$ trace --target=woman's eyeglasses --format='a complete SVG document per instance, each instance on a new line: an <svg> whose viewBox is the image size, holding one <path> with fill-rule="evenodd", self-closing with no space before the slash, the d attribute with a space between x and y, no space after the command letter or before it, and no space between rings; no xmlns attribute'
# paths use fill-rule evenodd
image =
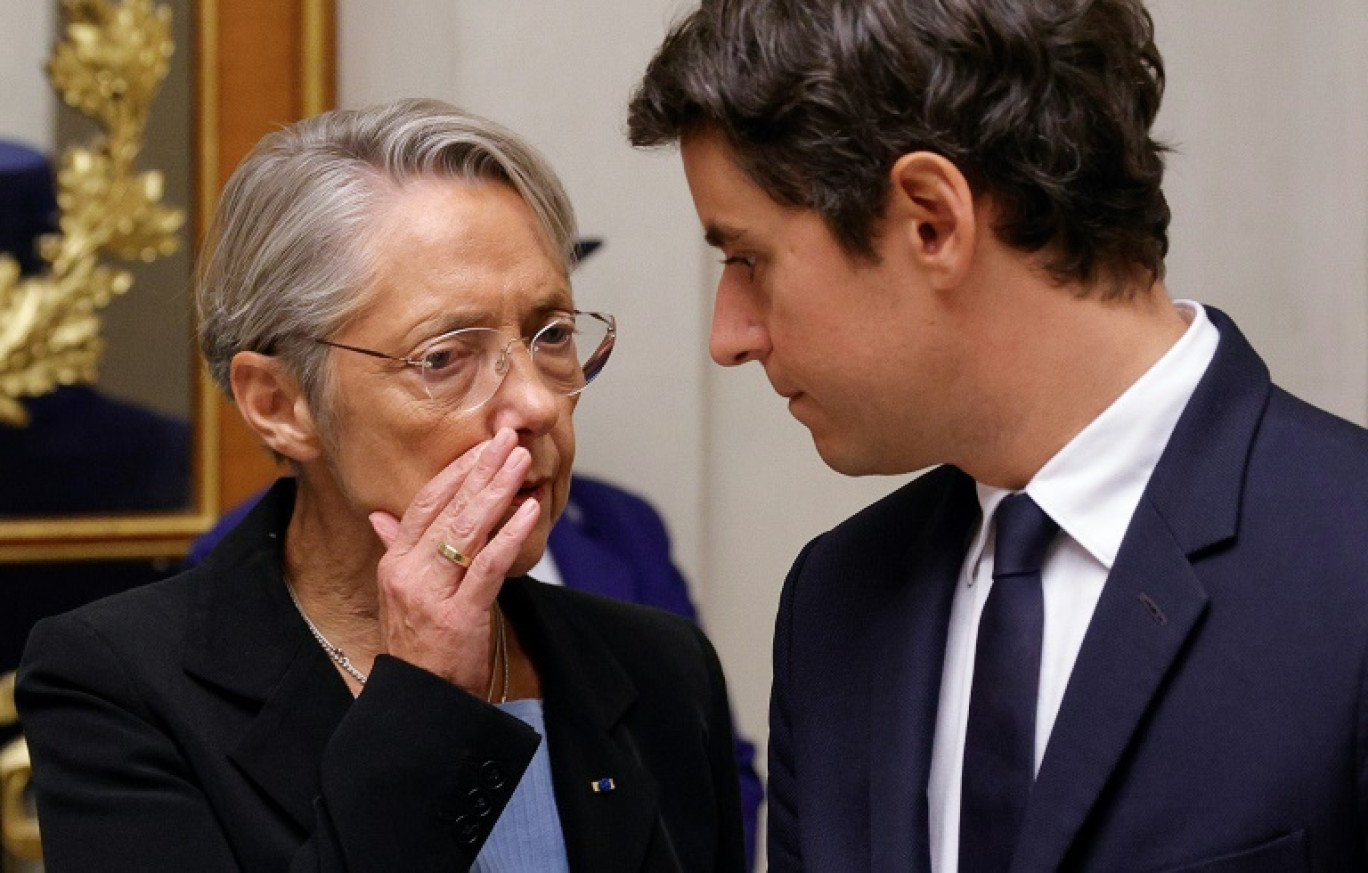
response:
<svg viewBox="0 0 1368 873"><path fill-rule="evenodd" d="M459 411L476 409L494 396L509 370L509 357L515 345L526 345L537 373L549 389L566 396L578 394L602 371L617 339L615 317L602 313L576 311L556 315L529 338L511 338L495 328L473 327L458 329L424 342L410 356L397 356L322 339L314 340L328 346L398 363L418 370L429 398Z"/></svg>

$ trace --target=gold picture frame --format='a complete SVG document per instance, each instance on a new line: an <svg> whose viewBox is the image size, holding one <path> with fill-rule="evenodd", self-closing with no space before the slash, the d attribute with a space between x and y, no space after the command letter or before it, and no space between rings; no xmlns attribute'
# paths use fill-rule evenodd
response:
<svg viewBox="0 0 1368 873"><path fill-rule="evenodd" d="M196 204L193 209L196 239L206 226L226 174L256 139L274 127L331 108L333 90L334 0L198 0L195 7L193 59ZM191 542L216 522L227 501L235 501L258 485L270 463L230 465L225 445L243 443L242 427L199 363L193 383L191 458L192 505L185 511L72 517L38 517L0 520L0 563L124 559L176 558L184 555ZM244 77L263 84L263 93L247 93L241 85ZM246 44L256 51L241 51Z"/></svg>

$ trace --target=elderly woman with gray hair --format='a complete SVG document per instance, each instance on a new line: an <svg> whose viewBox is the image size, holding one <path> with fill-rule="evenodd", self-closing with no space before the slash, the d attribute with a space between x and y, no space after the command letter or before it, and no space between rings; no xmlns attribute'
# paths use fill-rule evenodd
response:
<svg viewBox="0 0 1368 873"><path fill-rule="evenodd" d="M178 577L42 622L30 637L18 686L49 870L694 871L743 869L742 833L726 691L714 651L694 625L667 615L526 579L566 498L574 450L573 412L581 391L602 370L616 338L611 316L576 310L569 283L575 222L564 191L539 156L510 132L441 103L413 100L320 116L267 136L230 178L202 254L197 293L201 346L213 375L266 446L294 468L204 563Z"/></svg>

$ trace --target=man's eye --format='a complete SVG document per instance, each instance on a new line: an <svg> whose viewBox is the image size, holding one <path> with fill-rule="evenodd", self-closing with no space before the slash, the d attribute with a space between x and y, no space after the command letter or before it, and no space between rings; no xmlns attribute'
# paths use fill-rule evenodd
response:
<svg viewBox="0 0 1368 873"><path fill-rule="evenodd" d="M741 256L729 256L722 259L721 263L724 267L739 266L745 267L746 269L753 270L755 265L754 258L747 256Z"/></svg>

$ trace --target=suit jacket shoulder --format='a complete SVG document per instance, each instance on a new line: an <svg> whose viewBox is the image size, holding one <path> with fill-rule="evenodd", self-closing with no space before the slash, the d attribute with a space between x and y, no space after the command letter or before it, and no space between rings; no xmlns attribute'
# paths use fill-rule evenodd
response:
<svg viewBox="0 0 1368 873"><path fill-rule="evenodd" d="M980 512L971 479L955 468L942 467L923 475L809 543L792 568L782 591L774 642L774 681L770 709L769 864L774 871L899 869L926 857L926 784L947 622L955 580Z"/></svg>
<svg viewBox="0 0 1368 873"><path fill-rule="evenodd" d="M937 562L943 554L966 549L979 513L972 479L954 467L944 466L930 471L865 508L827 532L813 539L800 554L785 583L781 608L784 617L799 621L805 616L826 623L850 612L853 621L865 621L867 610L874 609L908 583L919 568Z"/></svg>

